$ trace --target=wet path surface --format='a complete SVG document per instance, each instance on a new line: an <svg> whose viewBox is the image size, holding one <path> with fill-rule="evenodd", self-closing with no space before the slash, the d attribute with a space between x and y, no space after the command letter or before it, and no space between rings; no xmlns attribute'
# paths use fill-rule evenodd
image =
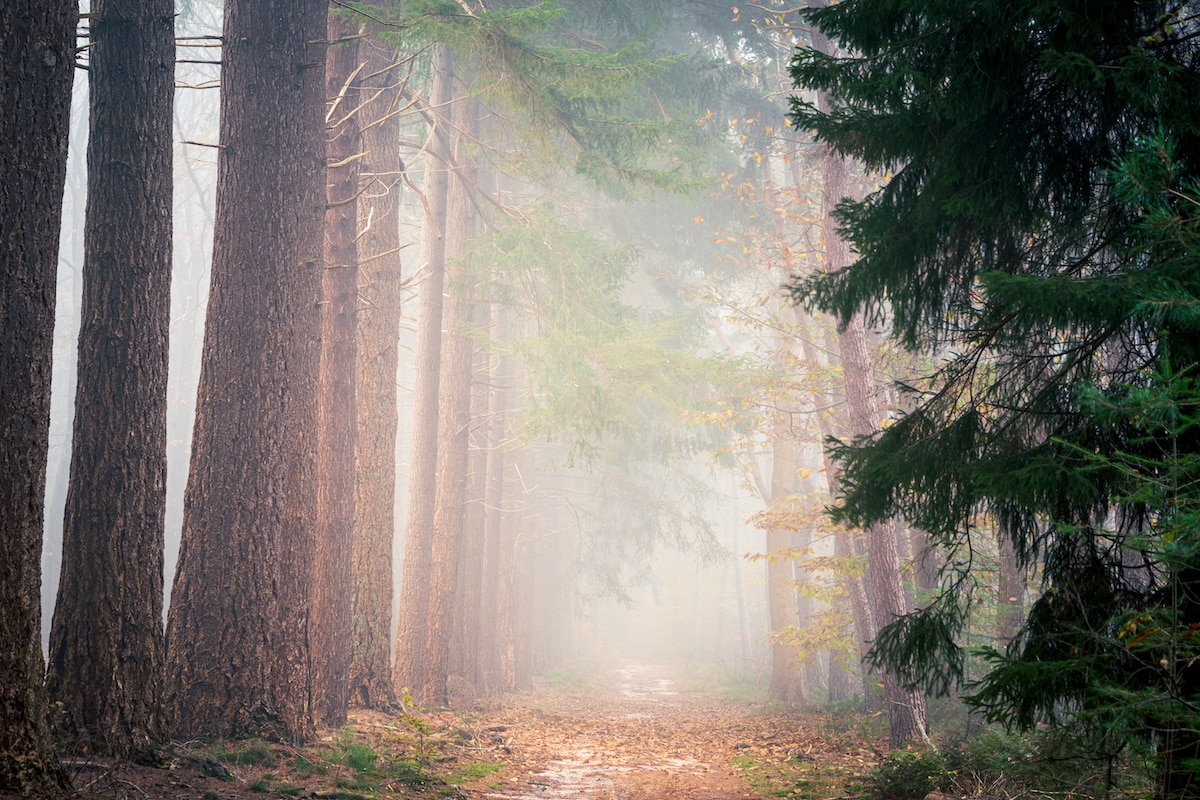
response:
<svg viewBox="0 0 1200 800"><path fill-rule="evenodd" d="M680 692L673 678L660 668L630 664L605 674L602 685L582 696L542 692L523 699L520 707L513 706L513 723L492 727L510 753L510 767L495 787L470 791L470 796L504 800L564 800L568 798L601 798L619 800L666 800L678 798L693 800L728 800L759 797L747 790L731 765L741 737L754 737L756 724L742 710L705 701L703 697Z"/></svg>

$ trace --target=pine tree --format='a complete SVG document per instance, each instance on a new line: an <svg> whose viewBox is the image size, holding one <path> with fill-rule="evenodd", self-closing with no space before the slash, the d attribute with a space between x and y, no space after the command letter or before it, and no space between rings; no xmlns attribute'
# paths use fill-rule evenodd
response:
<svg viewBox="0 0 1200 800"><path fill-rule="evenodd" d="M257 736L300 741L310 732L310 622L316 482L313 462L319 361L321 242L325 207L324 48L327 4L321 0L254 2L231 0L225 4L220 142L212 276L190 469L185 497L183 536L166 629L167 707L177 733L202 736Z"/></svg>
<svg viewBox="0 0 1200 800"><path fill-rule="evenodd" d="M877 657L937 690L961 678L962 653L956 640L972 601L963 557L976 534L975 515L986 512L1011 543L1021 566L1040 565L1044 586L1018 636L974 695L998 719L1026 724L1045 719L1082 723L1108 684L1133 689L1146 674L1122 670L1120 659L1080 661L1117 636L1125 615L1147 612L1165 590L1184 622L1196 621L1197 576L1189 556L1147 568L1159 543L1154 514L1144 503L1128 501L1120 470L1096 465L1095 457L1162 452L1167 440L1182 455L1200 452L1195 429L1146 426L1099 412L1134 391L1160 388L1163 374L1190 375L1200 358L1192 311L1200 291L1182 223L1175 237L1147 241L1146 220L1154 206L1143 194L1132 203L1124 184L1152 185L1111 173L1135 153L1158 152L1158 182L1163 196L1185 204L1200 163L1196 22L1176 3L989 2L954 5L913 0L882 6L854 1L809 13L813 22L844 49L841 56L802 50L792 70L799 88L828 92L834 104L825 114L797 97L794 120L841 153L885 174L883 187L860 202L842 202L837 215L859 258L845 269L799 282L795 295L848 321L857 313L890 322L894 335L907 345L947 353L929 391L916 396L916 408L888 429L840 450L847 464L845 503L838 515L863 526L900 514L926 531L947 556L940 594L925 609L880 631ZM1163 797L1197 796L1186 767L1200 736L1193 722L1158 724ZM1200 690L1200 664L1167 661L1184 695ZM1130 736L1157 725L1126 727Z"/></svg>
<svg viewBox="0 0 1200 800"><path fill-rule="evenodd" d="M0 531L0 791L23 792L29 787L69 785L54 756L46 724L41 643L40 560L50 409L50 385L57 250L66 167L77 4L71 0L50 3L22 0L0 5L0 100L7 111L0 120L0 246L0 373Z"/></svg>
<svg viewBox="0 0 1200 800"><path fill-rule="evenodd" d="M167 735L162 712L162 565L166 497L167 355L170 302L172 201L171 112L174 90L174 21L172 0L127 4L114 0L100 0L91 7L89 56L91 131L88 141L88 204L85 231L84 286L70 479L63 532L63 565L50 639L47 681L51 700L63 703L67 735L94 751L146 758Z"/></svg>

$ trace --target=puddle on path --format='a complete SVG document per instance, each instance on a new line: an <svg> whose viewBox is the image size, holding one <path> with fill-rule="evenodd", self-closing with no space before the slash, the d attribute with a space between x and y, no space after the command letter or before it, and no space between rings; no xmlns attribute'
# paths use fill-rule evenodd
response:
<svg viewBox="0 0 1200 800"><path fill-rule="evenodd" d="M665 697L678 695L674 682L668 678L654 678L650 667L634 665L620 668L616 671L620 678L618 687L625 696L637 699L647 699L655 701Z"/></svg>

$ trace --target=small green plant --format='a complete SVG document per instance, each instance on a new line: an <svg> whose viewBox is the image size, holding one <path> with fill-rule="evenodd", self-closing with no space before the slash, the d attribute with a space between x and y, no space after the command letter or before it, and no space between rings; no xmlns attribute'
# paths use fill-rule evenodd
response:
<svg viewBox="0 0 1200 800"><path fill-rule="evenodd" d="M445 778L446 782L452 785L456 785L473 782L498 772L503 769L505 765L501 763L494 763L480 762L459 768Z"/></svg>
<svg viewBox="0 0 1200 800"><path fill-rule="evenodd" d="M880 765L870 772L865 781L866 796L872 800L919 800L939 787L942 776L945 772L945 761L942 754L932 749L898 750L888 754Z"/></svg>
<svg viewBox="0 0 1200 800"><path fill-rule="evenodd" d="M323 763L311 760L303 755L297 754L294 759L293 767L296 773L301 776L318 775L322 775L327 774L328 770L327 766Z"/></svg>
<svg viewBox="0 0 1200 800"><path fill-rule="evenodd" d="M337 755L336 761L359 773L368 773L372 772L379 757L368 745L358 742L350 742L341 746L340 751Z"/></svg>

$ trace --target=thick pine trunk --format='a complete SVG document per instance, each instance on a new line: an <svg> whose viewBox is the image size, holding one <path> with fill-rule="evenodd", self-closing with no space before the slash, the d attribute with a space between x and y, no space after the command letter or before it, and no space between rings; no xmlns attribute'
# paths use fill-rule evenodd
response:
<svg viewBox="0 0 1200 800"><path fill-rule="evenodd" d="M324 48L327 4L322 0L227 0L225 7L220 144L212 276L180 555L167 627L168 708L178 734L186 736L256 736L300 740L310 732L310 618L316 503L315 452L320 325L319 305L325 201Z"/></svg>
<svg viewBox="0 0 1200 800"><path fill-rule="evenodd" d="M325 119L328 127L324 256L321 307L322 331L318 394L316 559L313 590L313 717L317 723L337 729L346 723L349 700L348 672L351 655L351 602L354 508L356 352L358 192L361 144L359 116L361 66L357 33L343 22L336 6L331 6L327 24L328 38L325 87L328 106Z"/></svg>
<svg viewBox="0 0 1200 800"><path fill-rule="evenodd" d="M392 552L395 527L398 344L402 286L399 223L399 199L403 180L398 117L392 116L400 101L399 76L392 49L373 37L360 46L367 62L363 72L362 146L365 154L360 170L359 230L364 231L359 243L358 293L361 299L358 311L356 359L356 415L357 419L351 613L351 660L349 670L350 702L366 708L387 708L395 703L391 668Z"/></svg>
<svg viewBox="0 0 1200 800"><path fill-rule="evenodd" d="M439 387L441 367L442 312L445 277L446 221L450 132L446 121L438 121L433 135L426 170L425 191L430 208L423 235L425 250L415 361L415 384L413 400L408 515L404 551L394 673L395 690L401 694L407 689L418 700L423 696L428 674L426 656L435 505L438 462ZM451 52L443 46L435 54L431 105L439 113L445 113L453 91L454 66Z"/></svg>
<svg viewBox="0 0 1200 800"><path fill-rule="evenodd" d="M467 494L473 353L471 331L474 326L475 306L471 267L465 244L474 232L475 210L471 195L475 176L467 155L460 147L454 159L457 166L451 180L446 229L447 288L439 401L438 464L426 648L425 702L438 706L448 706L447 684L450 644L455 628L454 613ZM473 104L463 100L454 111L454 126L468 143L474 138L475 112Z"/></svg>
<svg viewBox="0 0 1200 800"><path fill-rule="evenodd" d="M174 91L174 33L172 0L94 0L90 25L90 126L83 290L71 466L63 532L63 563L50 640L48 674L50 700L62 703L64 733L94 752L145 758L167 736L161 706L163 682L162 624L166 454L166 400L172 242L172 106Z"/></svg>
<svg viewBox="0 0 1200 800"><path fill-rule="evenodd" d="M0 274L0 421L0 786L0 790L18 792L34 786L65 786L68 782L53 755L46 726L41 643L40 566L49 423L52 343L55 309L56 264L65 174L78 7L74 0L8 0L0 5L0 102L5 110L0 117Z"/></svg>

